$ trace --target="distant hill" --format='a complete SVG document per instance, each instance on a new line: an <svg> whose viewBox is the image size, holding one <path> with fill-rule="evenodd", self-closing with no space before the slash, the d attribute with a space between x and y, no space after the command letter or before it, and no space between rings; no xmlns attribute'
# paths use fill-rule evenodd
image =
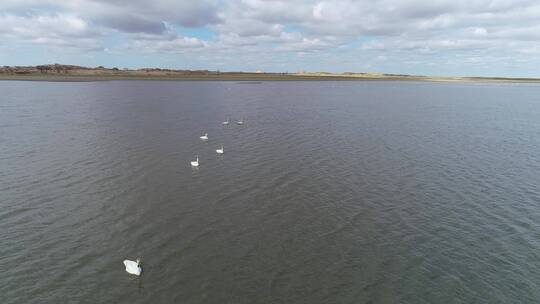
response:
<svg viewBox="0 0 540 304"><path fill-rule="evenodd" d="M54 64L46 64L48 65L26 66L6 66L0 67L0 73L7 74L30 74L34 73L43 74L81 74L85 75L87 74L91 75L100 74L142 74L147 73L168 75L166 74L177 73L187 74L191 73L202 74L215 74L220 72L218 71L211 71L201 70L197 71L185 70L178 70L155 68L129 69L120 69L116 67L108 68L102 66L94 67L88 67L72 65Z"/></svg>

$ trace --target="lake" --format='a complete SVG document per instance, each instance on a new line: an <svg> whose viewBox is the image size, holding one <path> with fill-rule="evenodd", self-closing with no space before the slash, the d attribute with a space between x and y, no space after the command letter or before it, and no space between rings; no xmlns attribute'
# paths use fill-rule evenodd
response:
<svg viewBox="0 0 540 304"><path fill-rule="evenodd" d="M90 82L30 82L2 81L0 89L0 303L26 303L540 303L540 84L391 82L176 82L132 81ZM122 260L142 258L143 275L135 278L125 272ZM189 163L199 155L200 167L193 170ZM198 138L207 131L209 138L205 143ZM214 151L223 144L223 157ZM244 118L244 126L233 123ZM229 117L231 125L221 125Z"/></svg>

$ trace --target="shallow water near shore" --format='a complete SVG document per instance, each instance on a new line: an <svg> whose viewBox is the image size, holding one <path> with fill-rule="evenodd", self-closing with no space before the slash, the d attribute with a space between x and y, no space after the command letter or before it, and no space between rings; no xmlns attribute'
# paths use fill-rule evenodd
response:
<svg viewBox="0 0 540 304"><path fill-rule="evenodd" d="M540 84L509 84L398 82L160 82L126 81L64 83L0 81L0 303L538 303L540 297ZM122 260L142 257L143 274L139 279L124 272ZM192 170L189 162L199 155L200 167ZM223 143L226 154L220 156L214 151ZM210 139L203 143L198 137L207 131ZM231 121L244 118L243 127ZM231 125L221 125L230 116Z"/></svg>

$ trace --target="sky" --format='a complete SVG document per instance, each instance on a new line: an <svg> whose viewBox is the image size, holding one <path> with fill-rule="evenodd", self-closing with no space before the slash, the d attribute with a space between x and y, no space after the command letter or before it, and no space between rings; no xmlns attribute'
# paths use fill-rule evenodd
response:
<svg viewBox="0 0 540 304"><path fill-rule="evenodd" d="M125 68L155 67L181 69L202 69L226 71L308 72L370 72L443 76L475 76L540 77L540 1L532 0L267 0L0 0L0 65L33 65L54 63Z"/></svg>

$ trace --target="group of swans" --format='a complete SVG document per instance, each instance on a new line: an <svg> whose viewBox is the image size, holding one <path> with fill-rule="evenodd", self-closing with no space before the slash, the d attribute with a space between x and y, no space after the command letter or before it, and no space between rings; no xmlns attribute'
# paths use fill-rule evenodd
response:
<svg viewBox="0 0 540 304"><path fill-rule="evenodd" d="M194 161L190 161L191 166L194 167L198 167L199 165L199 159L197 154L196 156L196 160ZM217 154L221 154L220 155L224 154L224 148L222 144L219 148L215 150ZM204 141L208 140L208 135L206 132L204 135L200 136L200 139Z"/></svg>
<svg viewBox="0 0 540 304"><path fill-rule="evenodd" d="M138 257L135 261L127 260L127 259L123 261L123 263L125 267L126 272L133 275L140 276L142 272L141 262L139 258ZM199 159L197 154L195 161L191 161L190 163L192 167L198 167L199 165ZM220 155L224 154L224 146L222 145L215 150L217 154L221 154ZM208 133L204 133L204 135L200 136L200 140L207 141L209 137L208 138ZM243 120L240 120L235 122L239 125L243 125L244 124ZM223 125L228 125L229 123L229 119L226 120L228 121L223 122Z"/></svg>
<svg viewBox="0 0 540 304"><path fill-rule="evenodd" d="M199 159L197 154L196 156L196 160L192 161L190 161L190 163L192 167L198 167L199 165ZM222 144L219 148L215 150L217 154L221 155L224 154L224 148ZM207 141L209 139L208 134L209 133L205 133L199 138L203 141ZM243 119L240 120L236 121L236 124L241 125L245 124ZM228 125L230 124L230 120L228 117L227 120L221 123L224 125Z"/></svg>
<svg viewBox="0 0 540 304"><path fill-rule="evenodd" d="M244 123L243 119L236 121L236 124L241 125L245 124ZM228 117L227 120L221 123L224 125L229 125L230 121Z"/></svg>
<svg viewBox="0 0 540 304"><path fill-rule="evenodd" d="M190 163L192 167L198 167L199 165L199 159L197 154L195 161L191 161ZM224 154L224 148L222 144L220 148L216 149L216 153L219 154Z"/></svg>

